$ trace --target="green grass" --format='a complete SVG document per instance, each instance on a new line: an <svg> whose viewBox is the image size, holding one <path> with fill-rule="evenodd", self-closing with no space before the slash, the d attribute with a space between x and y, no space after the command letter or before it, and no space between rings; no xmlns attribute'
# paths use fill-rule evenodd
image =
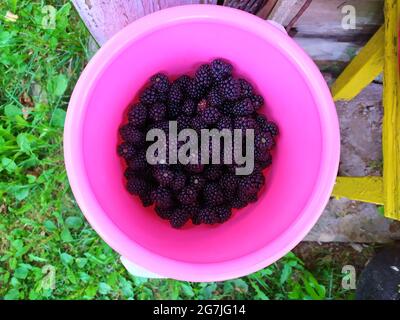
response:
<svg viewBox="0 0 400 320"><path fill-rule="evenodd" d="M63 163L62 146L63 123L70 94L81 71L89 58L87 50L88 34L70 3L61 1L26 1L11 0L0 3L0 236L0 298L13 299L181 299L189 298L196 299L321 299L348 298L352 293L340 290L340 268L331 262L323 263L309 272L294 254L290 254L268 268L244 278L220 283L192 283L169 280L150 280L130 276L119 262L119 257L97 235L85 221L71 193ZM56 27L53 31L42 27L47 14L41 10L45 4L52 4L56 10ZM4 18L7 10L19 16L16 21L9 21ZM54 286L48 285L54 274Z"/></svg>

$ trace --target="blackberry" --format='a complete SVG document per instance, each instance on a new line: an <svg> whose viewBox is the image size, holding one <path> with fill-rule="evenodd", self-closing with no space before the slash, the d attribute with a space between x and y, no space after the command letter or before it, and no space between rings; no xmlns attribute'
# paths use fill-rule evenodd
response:
<svg viewBox="0 0 400 320"><path fill-rule="evenodd" d="M134 178L136 175L136 171L131 168L130 169L129 167L125 169L124 174L125 178L127 179Z"/></svg>
<svg viewBox="0 0 400 320"><path fill-rule="evenodd" d="M199 225L201 224L201 220L198 212L197 214L196 214L191 217L191 222L192 220L193 225Z"/></svg>
<svg viewBox="0 0 400 320"><path fill-rule="evenodd" d="M268 120L265 115L257 113L255 117L257 124L258 129L261 131L265 132L269 131L268 128Z"/></svg>
<svg viewBox="0 0 400 320"><path fill-rule="evenodd" d="M166 93L169 89L170 84L169 81L168 76L162 73L157 73L150 78L150 81L152 85L155 90L161 93Z"/></svg>
<svg viewBox="0 0 400 320"><path fill-rule="evenodd" d="M248 98L234 104L232 109L232 113L236 116L246 116L251 115L254 111L254 109L252 101Z"/></svg>
<svg viewBox="0 0 400 320"><path fill-rule="evenodd" d="M142 146L145 142L145 136L143 132L137 129L133 126L129 124L122 126L119 131L122 138L124 140L127 142L131 143L136 146Z"/></svg>
<svg viewBox="0 0 400 320"><path fill-rule="evenodd" d="M170 223L173 228L180 228L184 226L189 220L190 218L190 214L186 213L184 209L180 208L179 208L177 209L176 209L170 218Z"/></svg>
<svg viewBox="0 0 400 320"><path fill-rule="evenodd" d="M197 82L201 87L206 89L210 87L213 81L211 69L210 65L206 64L202 64L197 70L195 74L195 79Z"/></svg>
<svg viewBox="0 0 400 320"><path fill-rule="evenodd" d="M240 96L241 92L241 88L240 84L238 80L232 78L228 78L222 82L219 88L221 95L226 99L232 101L237 100Z"/></svg>
<svg viewBox="0 0 400 320"><path fill-rule="evenodd" d="M226 102L222 104L219 108L219 109L222 113L223 114L227 116L232 116L232 112L233 106L231 102Z"/></svg>
<svg viewBox="0 0 400 320"><path fill-rule="evenodd" d="M157 103L155 104L150 106L148 110L148 116L151 120L155 122L163 120L165 118L167 111L167 110L166 106L162 103Z"/></svg>
<svg viewBox="0 0 400 320"><path fill-rule="evenodd" d="M168 169L161 169L157 167L154 170L153 177L156 179L160 186L166 187L171 185L174 179L174 172Z"/></svg>
<svg viewBox="0 0 400 320"><path fill-rule="evenodd" d="M174 179L171 184L171 188L175 191L179 191L185 186L186 182L186 176L184 173L180 172L175 172L175 176Z"/></svg>
<svg viewBox="0 0 400 320"><path fill-rule="evenodd" d="M175 120L181 113L181 109L179 105L175 104L170 104L167 109L167 113L170 120Z"/></svg>
<svg viewBox="0 0 400 320"><path fill-rule="evenodd" d="M147 131L151 130L152 129L160 129L166 133L166 135L169 131L169 121L167 120L160 120L162 121L158 121L151 124L147 127ZM166 137L167 139L167 143L168 141L168 137Z"/></svg>
<svg viewBox="0 0 400 320"><path fill-rule="evenodd" d="M200 100L197 106L197 111L200 112L204 111L208 106L208 103L206 99L201 99L203 100Z"/></svg>
<svg viewBox="0 0 400 320"><path fill-rule="evenodd" d="M137 195L141 195L145 194L148 190L148 186L145 180L142 179L137 177L136 177L129 179L127 182L127 189L130 194Z"/></svg>
<svg viewBox="0 0 400 320"><path fill-rule="evenodd" d="M218 223L222 223L225 222L231 217L232 213L232 212L230 208L225 206L220 206L222 207L216 207L214 211L218 221Z"/></svg>
<svg viewBox="0 0 400 320"><path fill-rule="evenodd" d="M255 161L258 162L271 162L272 158L270 152L268 150L264 150L258 149L256 147L255 152Z"/></svg>
<svg viewBox="0 0 400 320"><path fill-rule="evenodd" d="M145 207L149 207L149 206L153 205L154 202L152 200L149 193L145 192L147 193L141 194L140 193L139 197L143 206Z"/></svg>
<svg viewBox="0 0 400 320"><path fill-rule="evenodd" d="M203 120L207 125L211 125L216 123L219 119L221 117L221 113L216 108L212 107L208 107L201 112L201 116Z"/></svg>
<svg viewBox="0 0 400 320"><path fill-rule="evenodd" d="M198 217L201 223L208 224L214 224L218 222L218 218L215 213L215 212L212 208L206 207L205 208L201 208L199 211Z"/></svg>
<svg viewBox="0 0 400 320"><path fill-rule="evenodd" d="M191 128L199 132L202 129L207 128L207 125L203 119L200 115L197 115L193 117L191 121Z"/></svg>
<svg viewBox="0 0 400 320"><path fill-rule="evenodd" d="M270 132L272 136L277 136L279 134L279 130L277 126L274 122L270 121L268 121L267 126L268 131Z"/></svg>
<svg viewBox="0 0 400 320"><path fill-rule="evenodd" d="M205 177L204 179L203 175L191 175L189 179L189 185L192 186L195 190L200 191L204 186L206 182Z"/></svg>
<svg viewBox="0 0 400 320"><path fill-rule="evenodd" d="M130 159L135 156L136 152L136 150L133 144L124 142L126 143L120 143L122 144L118 145L117 150L118 155L126 159Z"/></svg>
<svg viewBox="0 0 400 320"><path fill-rule="evenodd" d="M224 116L226 115L222 116L221 117L217 123L216 126L217 129L220 130L227 129L232 130L233 125L232 120L229 116Z"/></svg>
<svg viewBox="0 0 400 320"><path fill-rule="evenodd" d="M190 128L191 122L191 117L184 115L179 115L177 119L177 125L178 131L182 131L181 130Z"/></svg>
<svg viewBox="0 0 400 320"><path fill-rule="evenodd" d="M143 90L142 94L141 94L139 99L141 103L148 105L154 104L154 103L158 101L159 97L157 91L152 87L147 87L147 88Z"/></svg>
<svg viewBox="0 0 400 320"><path fill-rule="evenodd" d="M263 186L265 182L265 179L261 171L255 170L250 175L241 177L238 184L239 188L239 194L244 196L245 197L249 195L257 193ZM241 198L244 200L248 200L245 198Z"/></svg>
<svg viewBox="0 0 400 320"><path fill-rule="evenodd" d="M255 136L255 148L261 150L268 150L273 148L274 144L275 144L271 134L268 132L262 132L256 131Z"/></svg>
<svg viewBox="0 0 400 320"><path fill-rule="evenodd" d="M213 107L217 107L223 104L224 100L217 89L212 89L209 93L207 97L207 101L210 106Z"/></svg>
<svg viewBox="0 0 400 320"><path fill-rule="evenodd" d="M197 100L201 98L204 94L204 87L202 87L201 83L200 83L195 79L191 79L187 89L187 93L190 98Z"/></svg>
<svg viewBox="0 0 400 320"><path fill-rule="evenodd" d="M224 201L224 196L222 190L220 189L218 184L214 182L210 182L212 183L209 183L204 186L203 193L204 199L206 203L212 206L221 205Z"/></svg>
<svg viewBox="0 0 400 320"><path fill-rule="evenodd" d="M211 72L213 77L215 81L219 82L231 76L233 68L232 65L226 62L221 59L216 59L211 62Z"/></svg>
<svg viewBox="0 0 400 320"><path fill-rule="evenodd" d="M246 207L248 204L248 202L244 201L238 197L237 197L230 202L230 206L235 209L240 209Z"/></svg>
<svg viewBox="0 0 400 320"><path fill-rule="evenodd" d="M136 152L135 153L127 162L128 167L133 170L136 171L141 171L145 170L148 166L148 162L147 161L145 152L142 150Z"/></svg>
<svg viewBox="0 0 400 320"><path fill-rule="evenodd" d="M179 105L183 97L183 95L180 87L179 84L175 83L173 84L172 84L170 89L169 94L168 100L170 104L172 104Z"/></svg>
<svg viewBox="0 0 400 320"><path fill-rule="evenodd" d="M193 115L193 114L196 110L196 104L193 100L189 99L182 104L181 110L185 115L189 116Z"/></svg>
<svg viewBox="0 0 400 320"><path fill-rule="evenodd" d="M227 173L223 175L220 180L219 183L222 189L230 193L236 190L238 183L238 179L236 175L231 173Z"/></svg>
<svg viewBox="0 0 400 320"><path fill-rule="evenodd" d="M140 127L144 125L146 121L147 115L147 111L146 107L142 104L138 103L133 105L128 114L128 120L131 125L135 127Z"/></svg>
<svg viewBox="0 0 400 320"><path fill-rule="evenodd" d="M191 78L190 77L186 75L182 75L174 81L175 85L176 83L184 93L187 92L190 82L191 82Z"/></svg>
<svg viewBox="0 0 400 320"><path fill-rule="evenodd" d="M167 220L171 219L172 215L174 214L174 210L171 208L166 208L155 206L155 211L159 217L160 217L165 220Z"/></svg>
<svg viewBox="0 0 400 320"><path fill-rule="evenodd" d="M183 188L177 196L178 199L181 204L186 205L192 205L196 203L197 199L197 194L198 196L197 190L193 187L189 186L184 188Z"/></svg>
<svg viewBox="0 0 400 320"><path fill-rule="evenodd" d="M253 88L252 86L247 80L243 79L238 79L239 83L240 83L241 91L241 97L250 97L254 95Z"/></svg>
<svg viewBox="0 0 400 320"><path fill-rule="evenodd" d="M161 208L168 208L173 206L174 204L173 198L171 192L167 189L163 187L159 187L154 190L153 190L150 195L153 202L154 200L155 205L160 207Z"/></svg>
<svg viewBox="0 0 400 320"><path fill-rule="evenodd" d="M185 167L184 167L187 172L196 173L201 173L204 169L204 165L200 163L194 164L188 163L190 164L185 165Z"/></svg>
<svg viewBox="0 0 400 320"><path fill-rule="evenodd" d="M234 119L234 128L237 129L245 130L248 129L254 129L257 127L257 123L256 122L253 118L247 117L238 117Z"/></svg>
<svg viewBox="0 0 400 320"><path fill-rule="evenodd" d="M264 152L263 155L264 155L264 159L262 160L259 159L255 165L255 169L261 171L268 167L272 164L272 157L269 152Z"/></svg>
<svg viewBox="0 0 400 320"><path fill-rule="evenodd" d="M260 95L254 95L250 97L251 100L253 104L254 109L257 110L261 108L263 106L264 102L264 98Z"/></svg>
<svg viewBox="0 0 400 320"><path fill-rule="evenodd" d="M206 167L204 171L204 177L208 180L212 181L217 180L221 177L223 173L222 168L220 165L211 164Z"/></svg>

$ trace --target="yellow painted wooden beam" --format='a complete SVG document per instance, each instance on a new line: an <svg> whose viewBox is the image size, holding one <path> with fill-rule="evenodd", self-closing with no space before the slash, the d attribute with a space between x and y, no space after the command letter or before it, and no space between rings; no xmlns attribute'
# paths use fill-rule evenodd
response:
<svg viewBox="0 0 400 320"><path fill-rule="evenodd" d="M384 108L383 131L383 160L384 198L384 212L386 217L394 219L400 220L400 102L398 50L398 40L400 9L399 1L395 0L385 0L385 35L384 58L385 62L384 69L384 78L383 101Z"/></svg>
<svg viewBox="0 0 400 320"><path fill-rule="evenodd" d="M383 195L383 181L382 177L366 176L368 177L337 177L336 183L332 195L337 198L341 198L344 197L353 200L377 204L383 204L384 200Z"/></svg>
<svg viewBox="0 0 400 320"><path fill-rule="evenodd" d="M335 101L340 100L350 100L356 96L378 76L383 70L384 44L384 26L382 26L362 49L358 54L345 69L332 86L331 89L332 94Z"/></svg>

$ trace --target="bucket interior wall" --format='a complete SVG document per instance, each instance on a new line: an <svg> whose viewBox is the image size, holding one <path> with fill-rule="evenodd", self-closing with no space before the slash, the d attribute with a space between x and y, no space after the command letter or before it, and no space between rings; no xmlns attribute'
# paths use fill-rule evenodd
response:
<svg viewBox="0 0 400 320"><path fill-rule="evenodd" d="M111 61L92 89L91 96L85 117L83 135L84 162L92 189L99 203L112 220L131 240L160 255L182 261L200 263L218 262L240 257L268 245L292 223L299 217L313 189L320 170L322 143L319 113L309 89L300 72L276 46L243 30L232 30L233 26L200 21L187 23L184 28L177 24L155 31L143 38L128 45L118 58ZM171 228L168 222L159 218L151 208L143 208L138 199L128 194L125 188L122 163L116 152L118 141L118 128L121 124L127 107L152 74L162 71L172 76L191 72L202 62L208 62L217 57L221 57L232 62L237 74L251 81L259 93L265 98L266 104L262 111L271 119L277 122L281 133L277 140L277 148L273 151L273 165L266 172L266 185L258 202L236 212L228 222L214 226L187 226L179 231Z"/></svg>

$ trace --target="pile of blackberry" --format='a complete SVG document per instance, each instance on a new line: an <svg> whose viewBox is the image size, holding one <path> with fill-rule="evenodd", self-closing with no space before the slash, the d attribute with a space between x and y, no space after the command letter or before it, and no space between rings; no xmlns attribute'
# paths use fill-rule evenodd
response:
<svg viewBox="0 0 400 320"><path fill-rule="evenodd" d="M221 59L215 59L209 64L204 64L199 67L193 77L183 75L172 81L166 74L158 73L151 77L149 83L142 91L137 102L132 105L128 114L128 123L120 127L120 135L123 141L118 145L118 154L125 159L127 166L125 173L127 181L126 187L129 193L138 196L145 207L153 205L158 216L169 221L174 228L180 228L189 221L196 225L223 223L231 217L233 209L240 209L257 200L258 194L265 182L263 170L271 164L272 160L270 151L275 145L274 137L278 134L278 126L257 111L264 105L264 98L255 92L254 88L247 80L233 77L231 64ZM146 160L146 149L152 143L145 140L147 131L157 127L168 133L169 121L177 120L178 130L192 128L199 132L202 128L233 129L255 129L255 169L250 175L241 176L234 173L239 164L163 164L150 165ZM221 155L224 147L221 143Z"/></svg>

